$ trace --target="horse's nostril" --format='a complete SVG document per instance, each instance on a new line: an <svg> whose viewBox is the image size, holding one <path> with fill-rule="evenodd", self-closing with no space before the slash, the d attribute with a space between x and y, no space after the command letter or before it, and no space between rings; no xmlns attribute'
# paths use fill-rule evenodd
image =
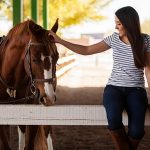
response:
<svg viewBox="0 0 150 150"><path fill-rule="evenodd" d="M46 102L46 97L41 97L40 100L41 103L46 103L47 101Z"/></svg>
<svg viewBox="0 0 150 150"><path fill-rule="evenodd" d="M56 95L54 95L52 99L50 99L46 96L47 97L44 96L39 98L41 99L39 99L40 103L41 103L48 106L51 105L53 105L56 101Z"/></svg>
<svg viewBox="0 0 150 150"><path fill-rule="evenodd" d="M43 97L40 97L40 102L43 103L44 103L44 101Z"/></svg>

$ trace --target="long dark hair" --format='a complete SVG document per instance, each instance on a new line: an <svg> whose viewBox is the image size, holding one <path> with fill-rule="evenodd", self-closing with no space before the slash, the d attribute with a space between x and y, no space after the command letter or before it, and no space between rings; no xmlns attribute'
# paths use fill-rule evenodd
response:
<svg viewBox="0 0 150 150"><path fill-rule="evenodd" d="M135 66L138 68L143 68L145 66L144 59L144 47L143 49L144 41L143 36L141 32L140 21L139 16L137 12L134 8L130 6L126 6L126 7L121 8L115 12L115 14L118 18L124 27L127 36L132 48L134 59Z"/></svg>

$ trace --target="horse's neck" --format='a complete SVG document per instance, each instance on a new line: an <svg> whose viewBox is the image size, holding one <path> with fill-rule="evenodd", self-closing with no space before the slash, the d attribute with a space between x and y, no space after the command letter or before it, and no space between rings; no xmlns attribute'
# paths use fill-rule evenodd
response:
<svg viewBox="0 0 150 150"><path fill-rule="evenodd" d="M24 67L24 63L23 60L19 60L15 58L14 57L9 55L5 55L3 59L3 64L2 62L0 68L2 69L0 70L1 76L5 81L7 81L8 84L15 87L19 87L18 86L22 80L24 78L25 78L26 75ZM20 56L17 57L19 58L22 56L18 57Z"/></svg>

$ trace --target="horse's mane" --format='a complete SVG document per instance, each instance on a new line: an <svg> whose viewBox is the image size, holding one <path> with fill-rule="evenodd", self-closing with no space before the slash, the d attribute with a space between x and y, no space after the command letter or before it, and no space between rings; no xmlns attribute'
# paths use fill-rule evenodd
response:
<svg viewBox="0 0 150 150"><path fill-rule="evenodd" d="M16 25L8 32L7 37L9 39L10 39L15 36L23 36L24 33L29 32L29 20L25 21Z"/></svg>
<svg viewBox="0 0 150 150"><path fill-rule="evenodd" d="M39 25L34 22L33 20L29 19L23 22L19 23L16 25L8 32L7 37L8 40L16 36L22 37L25 35L23 34L28 34L35 38L36 39L43 39L44 42L45 40L48 41L45 39L49 37L45 35L47 33L48 35L48 31L43 28Z"/></svg>

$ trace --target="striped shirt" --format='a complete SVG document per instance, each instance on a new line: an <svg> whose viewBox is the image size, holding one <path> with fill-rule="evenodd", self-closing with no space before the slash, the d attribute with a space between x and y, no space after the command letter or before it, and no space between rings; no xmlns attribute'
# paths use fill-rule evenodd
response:
<svg viewBox="0 0 150 150"><path fill-rule="evenodd" d="M131 47L131 45L126 44L122 41L120 40L119 35L118 33L114 32L113 34L109 36L104 38L104 41L112 48L113 52L113 67L112 72L107 84L116 85L114 86L132 87L143 87L143 89L145 85L144 76L144 69L140 69L136 67L134 63L134 59ZM148 35L144 35L144 50L150 52L150 36Z"/></svg>

